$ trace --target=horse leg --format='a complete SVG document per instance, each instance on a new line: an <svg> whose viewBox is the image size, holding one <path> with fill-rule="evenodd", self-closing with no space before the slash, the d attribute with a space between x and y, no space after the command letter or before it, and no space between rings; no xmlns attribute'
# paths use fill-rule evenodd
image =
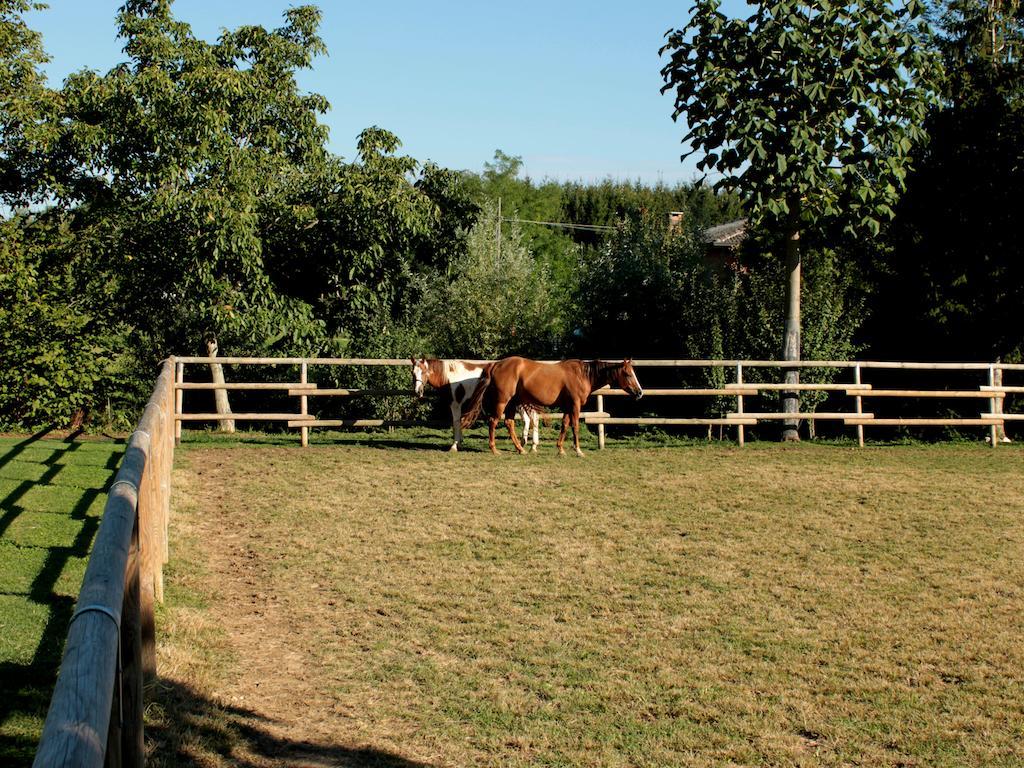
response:
<svg viewBox="0 0 1024 768"><path fill-rule="evenodd" d="M514 446L519 455L525 453L525 450L519 441L513 418L506 418L505 423Z"/></svg>
<svg viewBox="0 0 1024 768"><path fill-rule="evenodd" d="M496 446L496 428L498 421L498 417L492 416L488 418L489 436L489 448L493 455L498 453Z"/></svg>
<svg viewBox="0 0 1024 768"><path fill-rule="evenodd" d="M451 409L453 429L453 443L448 451L452 452L457 452L462 441L461 414L461 404L453 400L451 404Z"/></svg>
<svg viewBox="0 0 1024 768"><path fill-rule="evenodd" d="M579 429L580 407L580 403L574 403L571 414L571 421L576 455L580 457L584 455L580 447L579 436Z"/></svg>
<svg viewBox="0 0 1024 768"><path fill-rule="evenodd" d="M559 455L565 455L564 443L570 418L569 413L564 413L562 419L562 423L558 439L556 443Z"/></svg>
<svg viewBox="0 0 1024 768"><path fill-rule="evenodd" d="M531 422L531 415L528 409L521 408L517 410L522 416L524 424L523 433L523 443L525 447L529 440L529 433Z"/></svg>

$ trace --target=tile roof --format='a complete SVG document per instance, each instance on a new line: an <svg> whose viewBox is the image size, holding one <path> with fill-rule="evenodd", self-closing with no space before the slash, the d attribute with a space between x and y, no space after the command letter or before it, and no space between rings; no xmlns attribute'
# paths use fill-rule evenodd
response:
<svg viewBox="0 0 1024 768"><path fill-rule="evenodd" d="M747 218L742 218L711 227L704 230L704 241L713 246L734 248L739 246L746 234Z"/></svg>

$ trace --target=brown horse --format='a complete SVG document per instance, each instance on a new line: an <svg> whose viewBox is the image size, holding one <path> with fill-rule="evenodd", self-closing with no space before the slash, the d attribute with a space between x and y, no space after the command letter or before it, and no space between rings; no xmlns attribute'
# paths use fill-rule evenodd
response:
<svg viewBox="0 0 1024 768"><path fill-rule="evenodd" d="M559 454L565 454L564 441L571 422L576 454L581 456L578 427L581 407L594 390L606 385L617 385L638 399L644 394L629 358L619 363L599 361L567 360L556 363L543 363L520 357L509 357L495 362L488 372L490 380L483 400L483 406L489 419L489 447L496 454L495 434L497 423L503 417L515 448L520 454L525 452L517 437L513 420L506 411L510 403L532 408L557 406L563 410L562 426L557 443Z"/></svg>

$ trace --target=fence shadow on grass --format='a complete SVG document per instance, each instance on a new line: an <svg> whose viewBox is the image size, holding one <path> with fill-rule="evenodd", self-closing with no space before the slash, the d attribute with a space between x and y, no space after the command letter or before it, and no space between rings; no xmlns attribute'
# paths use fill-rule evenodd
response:
<svg viewBox="0 0 1024 768"><path fill-rule="evenodd" d="M99 451L82 459L79 454L84 443L74 440L74 435L64 440L42 440L48 429L12 445L0 445L0 480L6 480L0 499L0 559L6 558L9 566L1 571L0 592L10 613L5 631L12 634L10 647L35 645L31 655L20 653L17 658L0 658L0 764L14 768L31 765L57 674L75 598L66 589L78 590L78 583L66 583L63 594L58 583L71 561L87 558L101 518L88 512L111 485L124 449L123 444L103 443L109 455ZM59 526L48 542L45 522L37 526L45 531L34 539L22 539L16 522L25 514L49 515L74 521L72 526ZM71 465L88 466L89 487L80 487L81 477L63 482L62 473ZM30 502L32 494L40 490L54 492L50 502ZM41 608L46 617L34 625L26 618L34 608Z"/></svg>
<svg viewBox="0 0 1024 768"><path fill-rule="evenodd" d="M430 768L429 764L410 760L391 753L371 748L356 748L334 744L329 741L291 740L271 732L273 723L251 709L217 703L183 683L160 679L147 696L155 721L146 723L147 765L159 767L210 765L224 760L239 768L255 768L270 765L336 766L346 768Z"/></svg>

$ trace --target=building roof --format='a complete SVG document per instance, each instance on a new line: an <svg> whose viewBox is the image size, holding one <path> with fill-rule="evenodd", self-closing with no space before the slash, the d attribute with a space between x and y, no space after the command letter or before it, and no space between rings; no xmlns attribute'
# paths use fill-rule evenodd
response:
<svg viewBox="0 0 1024 768"><path fill-rule="evenodd" d="M742 218L711 227L704 230L704 239L707 244L715 247L732 248L738 247L746 235L747 218Z"/></svg>

